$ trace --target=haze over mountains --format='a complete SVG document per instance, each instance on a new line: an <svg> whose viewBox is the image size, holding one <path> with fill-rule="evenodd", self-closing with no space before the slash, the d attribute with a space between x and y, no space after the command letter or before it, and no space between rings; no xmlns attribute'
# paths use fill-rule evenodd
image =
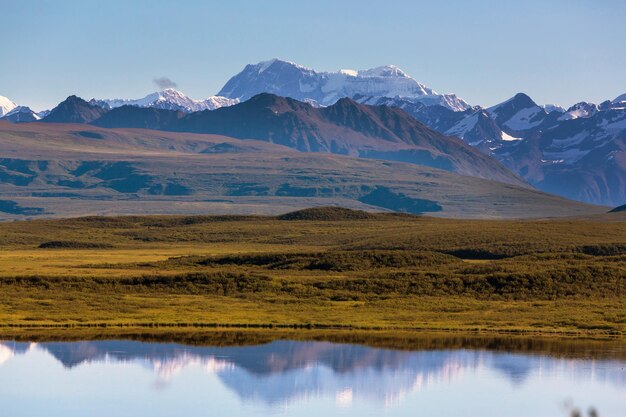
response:
<svg viewBox="0 0 626 417"><path fill-rule="evenodd" d="M92 99L87 101L75 96L69 97L52 110L38 113L0 96L0 117L10 122L85 123L108 128L136 128L218 135L237 139L254 140L280 145L301 152L318 152L409 163L523 187L535 186L541 190L588 203L616 206L626 202L626 94L599 104L581 102L567 109L554 105L538 105L527 95L520 93L500 104L487 108L472 106L454 94L440 94L416 81L393 65L358 71L320 72L289 62L275 59L246 67L227 82L217 95L203 100L194 100L175 90L167 89L136 100L118 99Z"/></svg>

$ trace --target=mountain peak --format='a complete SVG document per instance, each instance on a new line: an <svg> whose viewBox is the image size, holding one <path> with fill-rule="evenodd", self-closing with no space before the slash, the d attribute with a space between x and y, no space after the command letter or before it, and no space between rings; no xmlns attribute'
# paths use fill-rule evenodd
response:
<svg viewBox="0 0 626 417"><path fill-rule="evenodd" d="M4 116L17 107L17 105L12 101L6 97L2 96L0 96L0 117Z"/></svg>
<svg viewBox="0 0 626 417"><path fill-rule="evenodd" d="M107 110L97 105L92 104L75 95L71 95L49 112L50 113L41 121L55 123L88 123L102 116Z"/></svg>
<svg viewBox="0 0 626 417"><path fill-rule="evenodd" d="M395 65L386 65L364 70L358 71L358 76L371 77L391 77L410 78L407 74Z"/></svg>
<svg viewBox="0 0 626 417"><path fill-rule="evenodd" d="M515 110L517 111L528 108L539 107L527 94L520 92L508 99L503 102L491 107L486 110L492 114L496 114L505 109Z"/></svg>
<svg viewBox="0 0 626 417"><path fill-rule="evenodd" d="M455 96L440 94L418 82L394 65L387 65L364 70L342 70L335 72L319 72L288 61L273 59L255 64L247 65L241 72L230 79L218 93L221 96L244 101L259 93L266 92L306 102L315 102L323 106L331 105L341 98L362 95L380 98L385 97L389 98L400 97L427 105L440 105L456 111L463 111L470 107L467 103Z"/></svg>
<svg viewBox="0 0 626 417"><path fill-rule="evenodd" d="M531 97L526 94L522 92L520 92L516 94L515 95L512 99L515 103L523 108L533 107L538 105L531 99Z"/></svg>
<svg viewBox="0 0 626 417"><path fill-rule="evenodd" d="M568 108L558 120L560 121L591 117L597 113L599 109L598 105L592 103L584 102L579 102Z"/></svg>
<svg viewBox="0 0 626 417"><path fill-rule="evenodd" d="M548 113L558 112L559 113L563 113L567 110L561 106L557 104L545 104L540 106Z"/></svg>
<svg viewBox="0 0 626 417"><path fill-rule="evenodd" d="M64 102L71 103L83 103L87 104L87 101L76 95L69 95L64 101Z"/></svg>
<svg viewBox="0 0 626 417"><path fill-rule="evenodd" d="M183 97L187 97L184 93L180 92L180 91L173 88L166 88L157 93L162 95L169 96Z"/></svg>
<svg viewBox="0 0 626 417"><path fill-rule="evenodd" d="M296 63L287 60L283 60L278 58L273 58L269 60L262 61L257 64L251 66L255 66L260 74L272 66L285 67L291 67L303 70L307 70L312 71L312 70Z"/></svg>
<svg viewBox="0 0 626 417"><path fill-rule="evenodd" d="M269 109L276 114L312 107L310 104L301 102L292 98L279 96L269 93L260 93L239 105L249 108L258 110L261 109Z"/></svg>
<svg viewBox="0 0 626 417"><path fill-rule="evenodd" d="M354 107L355 105L357 108L360 104L354 99L349 97L344 97L337 100L337 102L333 105L336 106L350 106Z"/></svg>
<svg viewBox="0 0 626 417"><path fill-rule="evenodd" d="M36 121L41 119L41 117L27 106L18 106L13 109L4 115L3 119L7 120L14 123L31 122Z"/></svg>
<svg viewBox="0 0 626 417"><path fill-rule="evenodd" d="M515 96L501 103L486 109L489 114L506 133L526 131L540 125L548 113L544 108L537 105L529 96L524 93L517 93Z"/></svg>
<svg viewBox="0 0 626 417"><path fill-rule="evenodd" d="M173 88L168 88L163 90L151 93L140 99L93 99L89 102L108 109L111 109L127 105L138 107L148 107L169 110L182 111L187 113L206 110L212 110L221 107L232 105L240 101L218 96L211 96L204 100L196 100Z"/></svg>

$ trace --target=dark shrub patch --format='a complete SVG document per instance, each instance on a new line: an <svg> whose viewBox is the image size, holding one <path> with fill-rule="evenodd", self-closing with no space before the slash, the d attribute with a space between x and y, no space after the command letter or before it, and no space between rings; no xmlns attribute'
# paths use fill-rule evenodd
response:
<svg viewBox="0 0 626 417"><path fill-rule="evenodd" d="M37 247L44 249L100 249L113 248L113 245L108 244L104 243L84 242L76 241L50 241L42 243Z"/></svg>

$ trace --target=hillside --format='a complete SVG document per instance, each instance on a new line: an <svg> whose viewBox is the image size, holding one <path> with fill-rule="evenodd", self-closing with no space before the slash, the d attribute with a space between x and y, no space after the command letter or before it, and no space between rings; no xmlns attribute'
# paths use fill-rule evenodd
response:
<svg viewBox="0 0 626 417"><path fill-rule="evenodd" d="M413 163L467 175L525 186L524 182L498 162L456 138L445 136L426 127L402 110L385 106L370 106L357 103L347 98L325 108L319 108L293 99L267 94L259 94L245 102L211 111L205 111L186 114L166 110L125 106L114 109L91 123L97 126L111 128L146 128L172 131L215 134L244 139L254 139L282 145L304 152L320 152Z"/></svg>
<svg viewBox="0 0 626 417"><path fill-rule="evenodd" d="M605 208L574 202L523 187L459 175L441 170L404 163L365 159L321 153L301 153L287 147L256 140L240 140L223 136L165 132L136 129L103 129L81 124L13 124L0 121L0 191L3 196L0 206L0 219L14 219L37 216L64 217L91 214L194 214L201 213L274 214L315 206L341 206L371 211L392 210L448 217L496 218L588 215L605 212Z"/></svg>
<svg viewBox="0 0 626 417"><path fill-rule="evenodd" d="M626 212L626 205L622 205L622 206L617 207L612 210L611 209L611 213L624 212Z"/></svg>

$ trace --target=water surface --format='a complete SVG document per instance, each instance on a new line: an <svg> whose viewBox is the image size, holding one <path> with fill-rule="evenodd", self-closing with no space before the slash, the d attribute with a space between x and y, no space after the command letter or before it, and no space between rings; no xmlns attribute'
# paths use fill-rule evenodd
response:
<svg viewBox="0 0 626 417"><path fill-rule="evenodd" d="M626 362L622 356L617 359L562 358L533 353L495 352L484 349L460 349L412 351L374 348L358 345L317 342L278 341L256 346L200 347L169 343L147 343L123 340L74 342L0 342L0 417L197 416L414 416L549 417L568 416L574 406L585 414L593 406L601 417L626 417Z"/></svg>

